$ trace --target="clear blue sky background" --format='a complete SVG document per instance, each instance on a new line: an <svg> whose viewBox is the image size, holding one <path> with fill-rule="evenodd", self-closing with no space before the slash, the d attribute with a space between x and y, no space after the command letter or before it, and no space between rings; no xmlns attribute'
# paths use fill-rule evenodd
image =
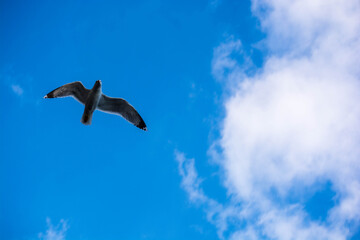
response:
<svg viewBox="0 0 360 240"><path fill-rule="evenodd" d="M250 12L250 1L222 1L220 5L206 0L194 1L131 0L121 1L0 1L0 126L0 239L38 239L38 233L46 231L46 218L50 218L55 225L62 219L66 220L69 227L65 239L157 239L218 239L216 229L206 219L204 212L191 204L180 185L181 179L174 156L174 150L179 149L197 159L196 166L200 176L209 176L202 184L207 194L221 202L226 198L226 193L220 185L221 179L215 174L217 167L209 163L206 153L212 141L218 137L218 122L223 114L222 100L224 96L222 83L215 81L211 74L211 63L214 48L232 35L241 40L245 51L251 56L256 66L260 66L265 55L251 46L265 37L259 29L258 21ZM59 99L41 99L48 92L68 82L82 81L86 88L91 88L97 79L102 79L103 92L109 96L126 98L139 112L148 126L149 132L141 131L118 116L95 112L91 127L80 124L83 106L71 98ZM316 195L307 207L315 219L324 217L333 194L328 186L321 195ZM324 206L324 212L318 206Z"/></svg>
<svg viewBox="0 0 360 240"><path fill-rule="evenodd" d="M0 74L1 82L0 107L1 111L0 162L0 239L37 239L38 233L46 231L46 217L50 218L55 226L61 218L68 221L67 239L217 239L216 230L207 221L203 212L189 204L186 194L179 186L181 181L174 158L174 149L178 148L198 158L198 172L211 172L214 166L208 164L205 153L209 146L209 139L215 138L214 121L223 108L218 100L222 98L221 87L211 76L211 62L214 47L228 37L228 33L238 34L246 47L260 38L262 33L256 28L256 19L250 15L250 1L227 1L215 8L207 1L131 1L0 1ZM96 112L91 127L80 124L83 106L71 98L43 100L43 95L67 82L80 81L89 89L98 78L102 80L104 93L110 96L126 98L140 112L149 128L148 132L141 131L117 116ZM225 196L220 188L205 186L210 194ZM13 90L15 85L23 90L17 95ZM217 183L219 179L215 176L210 182Z"/></svg>

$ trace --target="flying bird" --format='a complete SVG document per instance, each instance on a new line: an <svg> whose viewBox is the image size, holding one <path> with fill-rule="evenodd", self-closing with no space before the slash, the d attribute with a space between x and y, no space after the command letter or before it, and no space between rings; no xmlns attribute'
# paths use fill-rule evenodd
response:
<svg viewBox="0 0 360 240"><path fill-rule="evenodd" d="M55 98L71 96L84 105L85 105L84 112L81 119L81 122L86 125L90 125L92 120L93 112L97 109L104 112L120 115L128 121L133 124L137 127L147 132L147 127L145 123L142 118L133 106L132 106L125 100L121 98L113 98L102 94L102 85L101 80L97 80L94 85L92 89L86 89L80 81L69 83L62 86L52 91L43 97L46 98Z"/></svg>

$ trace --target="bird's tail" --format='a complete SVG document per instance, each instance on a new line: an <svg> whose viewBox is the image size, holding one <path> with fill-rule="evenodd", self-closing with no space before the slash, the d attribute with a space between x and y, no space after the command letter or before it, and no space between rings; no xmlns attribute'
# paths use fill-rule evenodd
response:
<svg viewBox="0 0 360 240"><path fill-rule="evenodd" d="M92 113L84 112L82 117L81 119L81 123L83 123L85 125L91 125L92 117L93 114Z"/></svg>

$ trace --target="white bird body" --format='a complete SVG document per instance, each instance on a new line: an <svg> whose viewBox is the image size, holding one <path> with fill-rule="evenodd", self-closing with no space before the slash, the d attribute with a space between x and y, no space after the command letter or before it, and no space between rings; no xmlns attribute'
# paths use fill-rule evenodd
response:
<svg viewBox="0 0 360 240"><path fill-rule="evenodd" d="M101 82L102 81L98 80L90 91L86 100L85 105L84 112L82 117L81 122L86 125L90 125L91 123L93 113L96 109L97 108L102 94L101 87Z"/></svg>
<svg viewBox="0 0 360 240"><path fill-rule="evenodd" d="M70 96L74 98L85 106L83 116L82 114L81 122L86 125L90 125L91 124L93 112L97 109L104 112L120 115L128 121L144 131L148 131L145 123L139 114L134 107L130 105L127 101L121 98L112 98L102 94L102 84L100 80L97 80L91 90L87 89L83 86L81 82L75 82L64 85L52 91L43 97L46 98L56 98Z"/></svg>

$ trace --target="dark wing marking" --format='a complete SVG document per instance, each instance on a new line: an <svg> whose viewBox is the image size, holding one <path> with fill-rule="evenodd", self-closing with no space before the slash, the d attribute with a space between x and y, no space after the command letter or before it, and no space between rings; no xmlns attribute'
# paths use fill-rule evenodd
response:
<svg viewBox="0 0 360 240"><path fill-rule="evenodd" d="M80 102L80 103L85 104L87 98L90 91L90 90L85 88L81 82L77 81L78 82L74 82L66 84L54 90L47 94L44 98L54 98L70 96L74 97L74 98Z"/></svg>
<svg viewBox="0 0 360 240"><path fill-rule="evenodd" d="M121 98L112 98L102 94L98 106L97 105L98 110L113 114L117 114L120 115L128 121L133 124L137 127L143 130L147 131L147 128L145 123L139 114L135 109L134 107L130 105L127 101Z"/></svg>

